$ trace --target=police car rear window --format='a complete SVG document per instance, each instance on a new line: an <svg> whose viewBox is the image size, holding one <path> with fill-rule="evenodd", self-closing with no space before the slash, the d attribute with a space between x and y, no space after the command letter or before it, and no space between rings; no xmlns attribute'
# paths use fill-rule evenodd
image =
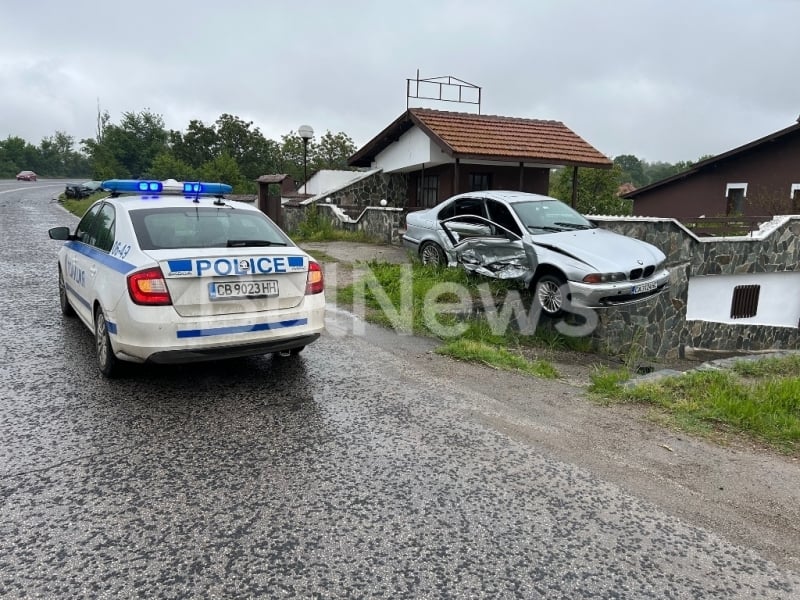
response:
<svg viewBox="0 0 800 600"><path fill-rule="evenodd" d="M238 211L228 208L202 207L191 208L155 208L130 211L130 216L141 250L149 250L184 248L201 248L226 247L231 242L242 242L254 245L293 245L287 237L260 213L249 211Z"/></svg>

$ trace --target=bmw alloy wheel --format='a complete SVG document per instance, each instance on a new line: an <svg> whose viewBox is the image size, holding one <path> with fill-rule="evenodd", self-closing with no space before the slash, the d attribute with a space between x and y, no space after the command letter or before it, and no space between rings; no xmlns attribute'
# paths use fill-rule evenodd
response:
<svg viewBox="0 0 800 600"><path fill-rule="evenodd" d="M422 264L429 265L438 265L442 266L446 264L446 259L443 251L437 244L430 242L426 242L422 247L420 253L420 257Z"/></svg>
<svg viewBox="0 0 800 600"><path fill-rule="evenodd" d="M543 310L550 315L556 315L562 311L564 303L564 295L562 291L563 282L557 277L550 275L545 275L538 281L536 289L537 298Z"/></svg>

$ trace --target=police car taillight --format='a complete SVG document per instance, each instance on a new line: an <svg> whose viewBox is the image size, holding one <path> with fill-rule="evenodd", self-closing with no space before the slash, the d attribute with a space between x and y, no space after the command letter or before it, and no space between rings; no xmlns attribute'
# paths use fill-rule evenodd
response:
<svg viewBox="0 0 800 600"><path fill-rule="evenodd" d="M309 268L307 278L307 282L305 294L309 295L321 293L324 291L324 284L323 275L321 267L318 263L309 260Z"/></svg>
<svg viewBox="0 0 800 600"><path fill-rule="evenodd" d="M158 266L130 274L127 279L129 295L134 303L142 305L171 305L172 303L162 271Z"/></svg>

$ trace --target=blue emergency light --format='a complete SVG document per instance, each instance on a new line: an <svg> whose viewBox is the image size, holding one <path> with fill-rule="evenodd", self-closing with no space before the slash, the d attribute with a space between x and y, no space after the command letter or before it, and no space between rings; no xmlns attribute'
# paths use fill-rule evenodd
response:
<svg viewBox="0 0 800 600"><path fill-rule="evenodd" d="M150 180L111 179L102 182L101 187L113 194L129 193L150 194L170 193L196 196L205 195L219 196L232 193L232 186L222 183L200 182L190 182L178 183L172 180L165 182Z"/></svg>
<svg viewBox="0 0 800 600"><path fill-rule="evenodd" d="M160 181L136 180L113 179L102 182L101 187L114 193L160 193L163 189L163 185Z"/></svg>
<svg viewBox="0 0 800 600"><path fill-rule="evenodd" d="M183 190L184 194L201 195L220 195L232 193L232 187L229 185L221 183L197 182L183 182Z"/></svg>

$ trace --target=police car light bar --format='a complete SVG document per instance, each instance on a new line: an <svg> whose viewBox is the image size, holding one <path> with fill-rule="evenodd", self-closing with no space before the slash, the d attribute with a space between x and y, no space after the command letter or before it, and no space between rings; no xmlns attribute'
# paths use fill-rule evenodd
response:
<svg viewBox="0 0 800 600"><path fill-rule="evenodd" d="M147 180L135 180L113 179L102 182L101 187L114 194L129 193L148 193L152 194L165 193L182 193L186 195L210 195L217 196L232 193L232 186L222 183L200 182L187 182L181 183L170 180L166 182Z"/></svg>

